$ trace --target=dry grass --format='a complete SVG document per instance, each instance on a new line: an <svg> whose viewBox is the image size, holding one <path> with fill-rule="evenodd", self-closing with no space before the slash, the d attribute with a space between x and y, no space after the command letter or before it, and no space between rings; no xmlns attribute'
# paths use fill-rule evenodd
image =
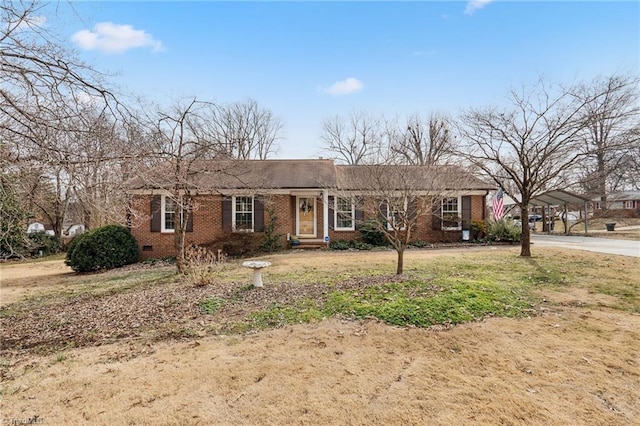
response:
<svg viewBox="0 0 640 426"><path fill-rule="evenodd" d="M636 229L619 229L625 227L631 227L640 226L640 218L597 218L595 219L590 219L588 223L588 235L601 238L621 239L630 240L640 240L640 228ZM584 235L584 223L579 223L569 229L572 234ZM561 221L556 221L555 224L554 232L559 233L564 233L564 223ZM616 226L615 231L607 231L605 223L615 222ZM542 233L542 223L537 223L537 231Z"/></svg>
<svg viewBox="0 0 640 426"><path fill-rule="evenodd" d="M68 350L46 356L34 354L3 359L0 368L3 383L0 410L4 419L40 419L46 424L85 424L108 425L153 424L171 425L338 424L525 424L548 425L585 424L631 425L640 417L640 316L636 312L640 290L640 266L636 259L583 252L575 253L546 249L528 261L517 258L517 248L502 247L466 250L416 251L407 252L407 273L421 277L436 268L464 277L469 266L483 261L489 271L500 269L504 263L515 276L525 272L533 290L542 301L537 316L521 319L493 318L448 329L393 328L374 320L350 321L335 319L248 334L223 336L196 336L185 341L148 342L141 339L131 339L110 345ZM298 277L303 282L330 275L378 274L392 272L395 258L393 252L341 253L319 252L269 256L274 266L268 270L264 285L277 285ZM226 279L250 279L250 271L232 267L225 271ZM45 293L69 289L66 275L60 288L54 282L44 288ZM85 285L88 277L75 277ZM119 285L105 280L103 286Z"/></svg>

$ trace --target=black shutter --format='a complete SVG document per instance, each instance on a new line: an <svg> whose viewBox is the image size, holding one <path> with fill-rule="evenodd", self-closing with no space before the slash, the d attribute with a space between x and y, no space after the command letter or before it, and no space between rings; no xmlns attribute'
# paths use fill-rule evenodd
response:
<svg viewBox="0 0 640 426"><path fill-rule="evenodd" d="M433 200L432 209L432 230L436 230L438 231L442 230L442 222L441 218L442 214L441 207L441 200L439 199L435 199L437 200Z"/></svg>
<svg viewBox="0 0 640 426"><path fill-rule="evenodd" d="M254 232L264 232L265 228L264 217L264 204L262 200L256 197L254 199Z"/></svg>
<svg viewBox="0 0 640 426"><path fill-rule="evenodd" d="M328 212L328 226L330 230L333 230L335 225L334 220L334 210L335 202L334 204L335 197L333 196L329 196L328 199L328 207L329 205Z"/></svg>
<svg viewBox="0 0 640 426"><path fill-rule="evenodd" d="M364 211L356 207L355 212L355 229L359 231L360 227L364 224Z"/></svg>
<svg viewBox="0 0 640 426"><path fill-rule="evenodd" d="M415 226L417 223L417 215L418 211L417 206L418 200L416 199L411 199L411 197L408 201L407 214L407 225L413 224Z"/></svg>
<svg viewBox="0 0 640 426"><path fill-rule="evenodd" d="M154 195L151 199L151 227L150 232L161 232L161 195Z"/></svg>
<svg viewBox="0 0 640 426"><path fill-rule="evenodd" d="M462 206L462 230L470 230L471 212L471 196L461 196Z"/></svg>
<svg viewBox="0 0 640 426"><path fill-rule="evenodd" d="M232 200L229 196L222 199L222 227L224 232L232 232Z"/></svg>

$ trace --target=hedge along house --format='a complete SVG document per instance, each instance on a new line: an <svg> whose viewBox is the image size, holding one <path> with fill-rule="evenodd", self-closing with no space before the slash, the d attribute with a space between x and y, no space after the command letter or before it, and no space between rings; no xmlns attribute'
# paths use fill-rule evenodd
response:
<svg viewBox="0 0 640 426"><path fill-rule="evenodd" d="M283 247L290 239L298 239L301 245L310 244L316 245L335 240L352 240L360 238L359 228L368 220L382 217L391 228L403 214L415 216L411 239L432 242L461 240L462 229L468 229L471 221L485 219L485 196L493 187L460 168L453 166L351 166L335 165L333 160L250 160L202 161L190 172L188 186L192 201L185 213L177 206L175 178L157 169L129 182L130 210L130 229L140 245L143 260L176 255L174 240L176 214L186 214L186 244L212 246L241 235L252 234L256 239L265 238L265 228L271 227L271 235L277 235ZM428 209L418 207L416 200L423 200Z"/></svg>

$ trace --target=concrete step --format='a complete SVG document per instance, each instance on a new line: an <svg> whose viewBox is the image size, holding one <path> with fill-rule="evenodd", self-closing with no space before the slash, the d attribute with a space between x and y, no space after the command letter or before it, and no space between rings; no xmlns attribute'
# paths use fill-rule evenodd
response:
<svg viewBox="0 0 640 426"><path fill-rule="evenodd" d="M322 249L327 247L327 245L323 240L319 239L305 239L307 240L301 239L299 245L292 247L294 249L301 249L305 250L312 249Z"/></svg>

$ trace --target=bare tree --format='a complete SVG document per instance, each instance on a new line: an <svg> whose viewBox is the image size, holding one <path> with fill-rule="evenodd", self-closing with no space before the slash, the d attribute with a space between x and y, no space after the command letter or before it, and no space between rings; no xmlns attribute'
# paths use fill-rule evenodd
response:
<svg viewBox="0 0 640 426"><path fill-rule="evenodd" d="M83 117L86 130L70 133L75 149L74 161L67 164L69 172L69 184L73 192L73 202L81 211L83 223L86 229L102 226L109 223L125 223L126 201L123 190L123 183L131 177L134 165L140 166L140 159L150 154L146 149L140 151L138 145L127 137L121 122L112 121L109 116L88 110Z"/></svg>
<svg viewBox="0 0 640 426"><path fill-rule="evenodd" d="M503 108L491 107L467 110L462 116L459 129L464 145L461 152L465 159L480 169L514 198L518 200L523 217L522 230L521 256L530 256L530 232L526 218L530 202L533 196L544 190L560 184L563 173L577 167L577 162L586 155L580 148L579 134L586 127L583 119L584 105L591 99L579 100L572 95L572 91L551 87L541 79L537 84L524 88L520 91L511 90L507 98L508 106ZM516 191L510 190L514 186Z"/></svg>
<svg viewBox="0 0 640 426"><path fill-rule="evenodd" d="M8 153L8 161L26 177L21 183L24 202L39 210L52 223L56 235L61 235L66 210L73 197L74 182L85 182L76 175L79 169L91 170L96 176L105 169L95 166L110 158L126 155L113 147L103 148L99 157L95 151L83 149L79 142L92 138L93 127L86 118L89 110L89 117L113 115L121 111L122 106L104 85L102 75L81 62L46 25L45 4L34 0L19 1L3 0L0 4L0 136Z"/></svg>
<svg viewBox="0 0 640 426"><path fill-rule="evenodd" d="M16 176L4 168L4 163L0 173L0 259L4 259L23 256L25 247L29 244L25 230L29 216L29 212L24 207L17 190Z"/></svg>
<svg viewBox="0 0 640 426"><path fill-rule="evenodd" d="M376 162L380 153L383 135L382 134L382 120L362 111L354 111L348 117L338 116L324 120L322 124L321 139L325 142L324 150L340 163L352 165L363 164L372 164Z"/></svg>
<svg viewBox="0 0 640 426"><path fill-rule="evenodd" d="M175 208L173 220L174 245L176 253L178 271L184 272L186 234L191 216L198 207L195 201L195 195L202 191L214 190L215 177L228 174L240 173L229 158L226 151L220 149L207 123L216 107L213 103L200 101L195 98L185 102L176 102L167 110L158 109L155 113L146 117L146 133L156 155L157 162L151 162L150 168L137 174L136 179L144 183L140 187L160 188L167 193L167 197ZM202 161L203 158L225 160L223 161Z"/></svg>
<svg viewBox="0 0 640 426"><path fill-rule="evenodd" d="M480 182L455 166L409 165L399 164L392 156L379 164L361 165L344 165L338 167L338 187L337 196L343 200L353 200L355 209L362 212L359 220L381 233L397 253L397 261L396 274L402 274L404 266L404 254L409 244L414 238L419 227L432 227L435 219L438 224L442 221L454 223L455 228L463 222L461 217L445 217L439 212L442 200L451 197L457 198L458 193L469 188L471 184Z"/></svg>
<svg viewBox="0 0 640 426"><path fill-rule="evenodd" d="M450 119L443 115L431 114L426 122L421 116L415 114L407 118L406 125L402 127L394 123L388 123L387 128L389 143L391 152L400 157L405 164L422 165L444 164L450 160L455 150L454 139L451 130Z"/></svg>
<svg viewBox="0 0 640 426"><path fill-rule="evenodd" d="M227 105L218 105L209 109L207 122L202 123L204 131L211 135L214 151L210 155L217 155L224 154L231 158L242 159L266 159L277 150L276 142L280 137L283 126L283 122L268 109L259 106L255 100Z"/></svg>
<svg viewBox="0 0 640 426"><path fill-rule="evenodd" d="M599 197L603 207L607 207L607 194L618 189L625 184L624 176L632 170L625 170L629 165L628 160L629 150L638 145L638 139L633 137L633 129L638 127L640 120L639 88L640 80L635 76L615 75L605 78L601 77L577 86L572 92L583 106L586 125L579 135L583 142L582 150L587 156L582 172L583 176L582 182L584 187L590 195Z"/></svg>
<svg viewBox="0 0 640 426"><path fill-rule="evenodd" d="M626 146L620 158L619 167L612 170L611 176L614 183L613 188L621 188L635 190L640 190L640 124L623 135L629 142Z"/></svg>
<svg viewBox="0 0 640 426"><path fill-rule="evenodd" d="M39 15L43 10L44 4L37 1L22 1L2 0L0 9L0 128L13 137L17 137L23 141L27 140L40 147L48 148L42 137L45 129L60 131L68 128L69 124L74 123L68 118L80 116L81 112L78 107L90 103L96 105L101 104L104 109L117 108L117 103L113 94L103 87L101 75L81 62L57 40L55 34L48 32L42 24L44 18Z"/></svg>

